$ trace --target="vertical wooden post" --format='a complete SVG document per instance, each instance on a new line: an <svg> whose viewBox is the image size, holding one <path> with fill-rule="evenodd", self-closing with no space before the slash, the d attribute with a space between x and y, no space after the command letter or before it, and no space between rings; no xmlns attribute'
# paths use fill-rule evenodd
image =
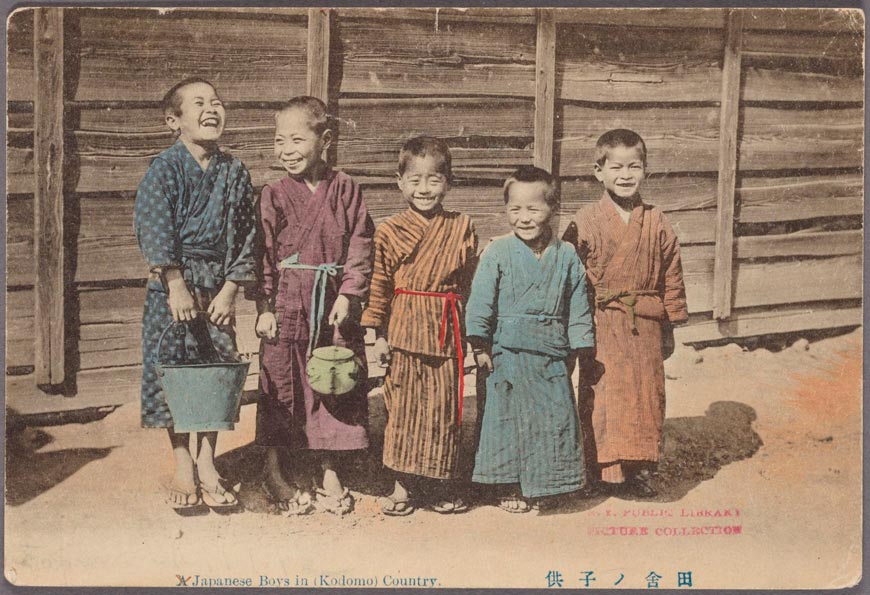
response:
<svg viewBox="0 0 870 595"><path fill-rule="evenodd" d="M55 386L63 383L65 370L64 359L64 208L63 185L64 145L63 8L35 8L34 23L34 61L36 88L34 107L35 204L34 208L35 296L34 324L35 338L35 377L38 386Z"/></svg>
<svg viewBox="0 0 870 595"><path fill-rule="evenodd" d="M537 9L536 66L536 84L534 134L534 165L551 172L553 168L553 155L555 104L555 65L556 43L556 27L554 9Z"/></svg>
<svg viewBox="0 0 870 595"><path fill-rule="evenodd" d="M728 13L721 93L718 199L714 272L713 305L713 317L718 320L727 319L731 313L733 290L732 284L733 274L735 190L736 186L738 121L740 96L742 25L743 15L741 9L733 9Z"/></svg>
<svg viewBox="0 0 870 595"><path fill-rule="evenodd" d="M327 8L309 8L308 13L307 77L307 94L318 98L328 104L328 85L330 50L330 18L331 10Z"/></svg>

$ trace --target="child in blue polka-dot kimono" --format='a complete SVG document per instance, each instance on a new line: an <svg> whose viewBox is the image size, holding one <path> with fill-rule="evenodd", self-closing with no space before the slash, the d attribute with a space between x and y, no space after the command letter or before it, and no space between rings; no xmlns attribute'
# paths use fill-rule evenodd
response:
<svg viewBox="0 0 870 595"><path fill-rule="evenodd" d="M143 318L143 372L141 398L141 426L168 429L176 466L167 501L174 509L200 505L201 499L211 506L236 505L235 493L225 487L213 461L218 432L198 432L195 457L190 450L190 435L174 431L172 418L155 371L159 336L172 321L183 322L165 335L159 358L165 363L190 363L236 359L235 336L232 329L234 300L240 286L256 280L254 260L255 211L250 174L239 160L221 151L217 145L225 126L225 110L213 85L204 79L192 78L177 83L164 97L163 108L166 123L178 140L154 159L139 187L135 205L135 232L142 252L150 268Z"/></svg>

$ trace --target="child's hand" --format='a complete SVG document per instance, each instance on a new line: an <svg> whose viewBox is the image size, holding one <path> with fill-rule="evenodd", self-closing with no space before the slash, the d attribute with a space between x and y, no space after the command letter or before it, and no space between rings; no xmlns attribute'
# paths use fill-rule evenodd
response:
<svg viewBox="0 0 870 595"><path fill-rule="evenodd" d="M391 355L391 349L385 337L380 337L376 339L373 348L373 353L376 361L381 368L385 368L389 367Z"/></svg>
<svg viewBox="0 0 870 595"><path fill-rule="evenodd" d="M348 317L350 308L350 301L348 297L344 295L339 295L336 300L327 319L328 324L338 327L343 324Z"/></svg>
<svg viewBox="0 0 870 595"><path fill-rule="evenodd" d="M487 374L492 373L494 366L492 359L489 353L485 351L475 351L474 354L474 359L478 369L485 370Z"/></svg>
<svg viewBox="0 0 870 595"><path fill-rule="evenodd" d="M173 321L191 321L195 319L197 315L197 310L194 298L188 290L183 279L179 278L168 282L169 293L168 298L168 304Z"/></svg>
<svg viewBox="0 0 870 595"><path fill-rule="evenodd" d="M277 319L271 311L262 312L257 318L256 325L256 332L257 336L271 341L277 337L278 331Z"/></svg>
<svg viewBox="0 0 870 595"><path fill-rule="evenodd" d="M237 288L235 283L227 281L209 305L207 311L210 317L211 322L219 326L229 324L234 313L234 304Z"/></svg>

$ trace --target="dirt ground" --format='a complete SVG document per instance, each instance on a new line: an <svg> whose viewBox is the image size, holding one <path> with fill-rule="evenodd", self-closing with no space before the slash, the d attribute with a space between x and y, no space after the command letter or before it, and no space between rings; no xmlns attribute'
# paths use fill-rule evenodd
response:
<svg viewBox="0 0 870 595"><path fill-rule="evenodd" d="M388 492L389 480L380 467L377 449L349 464L345 475L357 501L355 512L341 519L327 513L295 518L279 517L259 486L262 453L252 445L255 406L244 405L237 430L221 434L219 467L228 479L241 484L242 513L180 517L164 504L160 483L171 472L168 440L163 432L140 430L137 403L61 425L30 427L12 415L8 422L5 576L17 585L187 585L439 587L582 587L607 588L647 588L653 580L662 588L835 588L854 584L861 577L862 335L859 331L810 343L802 339L775 352L761 347L749 351L733 344L699 350L683 347L666 363L668 397L664 457L654 481L662 494L654 500L636 501L613 497L569 498L552 511L511 515L483 503L464 515L443 516L424 509L404 518L385 518L377 512L376 497ZM381 441L384 411L381 399L372 396L372 443ZM468 398L465 417L466 455L471 447L475 413L474 398Z"/></svg>

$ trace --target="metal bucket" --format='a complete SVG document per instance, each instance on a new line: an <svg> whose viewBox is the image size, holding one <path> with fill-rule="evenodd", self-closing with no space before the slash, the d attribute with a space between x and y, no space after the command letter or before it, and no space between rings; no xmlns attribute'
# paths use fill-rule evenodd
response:
<svg viewBox="0 0 870 595"><path fill-rule="evenodd" d="M194 364L169 364L160 362L160 350L165 333L179 322L173 321L164 330L159 339L157 348L158 358L156 369L174 424L175 432L194 432L232 430L238 418L241 398L250 362L229 362Z"/></svg>

